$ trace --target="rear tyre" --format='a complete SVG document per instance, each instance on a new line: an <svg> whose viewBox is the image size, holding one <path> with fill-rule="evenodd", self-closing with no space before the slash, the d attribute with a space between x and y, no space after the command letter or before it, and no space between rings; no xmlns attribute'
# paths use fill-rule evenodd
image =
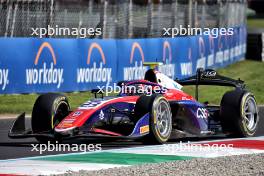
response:
<svg viewBox="0 0 264 176"><path fill-rule="evenodd" d="M68 115L70 111L70 107L66 96L60 94L54 93L47 93L49 94L44 94L39 96L36 101L33 108L32 115L31 124L33 133L50 132L52 132L54 128L57 124L61 122L62 119ZM46 143L49 139L48 139L44 137L36 137L37 140L42 143Z"/></svg>
<svg viewBox="0 0 264 176"><path fill-rule="evenodd" d="M258 127L259 117L256 101L253 94L249 92L237 89L238 90L230 91L226 93L225 93L221 101L220 115L221 119L222 127L224 132L233 136L240 137L249 137L254 136Z"/></svg>
<svg viewBox="0 0 264 176"><path fill-rule="evenodd" d="M149 112L150 117L149 122L149 133L142 141L143 143L148 144L161 144L167 142L170 137L172 129L172 116L170 106L167 100L161 95L157 94L152 94L154 95L148 96L144 95L139 98L136 104L135 111L135 115L137 119L138 119L144 115Z"/></svg>

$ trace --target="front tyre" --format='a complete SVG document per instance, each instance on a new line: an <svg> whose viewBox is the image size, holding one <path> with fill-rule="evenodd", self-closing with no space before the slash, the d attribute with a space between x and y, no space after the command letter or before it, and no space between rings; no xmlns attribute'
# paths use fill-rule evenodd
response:
<svg viewBox="0 0 264 176"><path fill-rule="evenodd" d="M49 94L44 94L39 96L36 101L33 108L32 115L31 124L33 133L52 132L54 128L57 124L61 122L62 119L68 115L70 111L70 107L66 96L60 94L54 93L47 93ZM44 143L48 141L48 139L43 137L36 137L36 139L40 142L44 142Z"/></svg>
<svg viewBox="0 0 264 176"><path fill-rule="evenodd" d="M150 118L149 125L150 123L150 130L148 135L144 138L143 142L147 144L160 144L164 143L169 140L171 134L172 128L172 115L169 103L168 102L162 95L156 94L151 95L153 96L148 96L144 95L140 97L136 104L135 113L137 114L138 110L143 115L149 112Z"/></svg>

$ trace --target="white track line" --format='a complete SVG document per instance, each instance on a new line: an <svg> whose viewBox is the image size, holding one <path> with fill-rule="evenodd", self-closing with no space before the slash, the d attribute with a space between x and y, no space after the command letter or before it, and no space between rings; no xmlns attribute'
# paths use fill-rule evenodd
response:
<svg viewBox="0 0 264 176"><path fill-rule="evenodd" d="M44 161L30 160L21 160L13 162L0 163L0 174L2 173L9 174L13 174L34 175L40 175L61 174L66 173L68 172L84 170L88 171L104 169L112 168L117 167L125 167L128 165L107 164L84 163L64 162Z"/></svg>

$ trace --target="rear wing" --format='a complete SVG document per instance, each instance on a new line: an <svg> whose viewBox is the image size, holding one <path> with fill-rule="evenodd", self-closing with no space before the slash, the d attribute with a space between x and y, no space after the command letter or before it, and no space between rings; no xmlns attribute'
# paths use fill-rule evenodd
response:
<svg viewBox="0 0 264 176"><path fill-rule="evenodd" d="M234 87L240 89L245 89L245 86L244 81L243 81L239 79L237 80L223 76L219 75L215 70L209 69L203 70L205 69L199 68L198 67L196 74L194 76L180 80L176 79L175 81L184 86L185 85L196 85L196 98L198 101L198 86L201 85L208 85L225 86Z"/></svg>

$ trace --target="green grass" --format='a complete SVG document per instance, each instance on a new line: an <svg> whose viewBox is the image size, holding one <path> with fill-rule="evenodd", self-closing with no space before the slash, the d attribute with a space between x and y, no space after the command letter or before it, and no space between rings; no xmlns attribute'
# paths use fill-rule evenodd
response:
<svg viewBox="0 0 264 176"><path fill-rule="evenodd" d="M247 26L250 27L264 28L264 19L248 19L247 22Z"/></svg>
<svg viewBox="0 0 264 176"><path fill-rule="evenodd" d="M0 103L1 101L0 110L0 114L8 113L13 114L15 114L25 112L28 114L30 114L35 101L39 95L37 94L27 94L29 95L24 94L22 95L0 95ZM83 103L93 96L94 95L89 92L82 92L78 93L65 93L69 100L71 108L73 109L77 107L81 104Z"/></svg>
<svg viewBox="0 0 264 176"><path fill-rule="evenodd" d="M264 63L255 61L250 61L245 61L239 62L225 68L217 71L221 74L236 79L240 78L245 81L249 90L255 94L258 104L264 104ZM38 95L36 94L32 94L28 95L0 95L0 114L7 113L12 113L16 114L18 113L25 112L30 114L34 103ZM223 87L207 86L200 86L200 101L203 102L208 101L213 104L218 104L221 98L225 91L229 90L230 88ZM90 92L83 92L81 93L66 93L69 99L72 109L73 109L93 96ZM194 87L189 86L185 88L184 87L184 91L193 95L194 95Z"/></svg>

